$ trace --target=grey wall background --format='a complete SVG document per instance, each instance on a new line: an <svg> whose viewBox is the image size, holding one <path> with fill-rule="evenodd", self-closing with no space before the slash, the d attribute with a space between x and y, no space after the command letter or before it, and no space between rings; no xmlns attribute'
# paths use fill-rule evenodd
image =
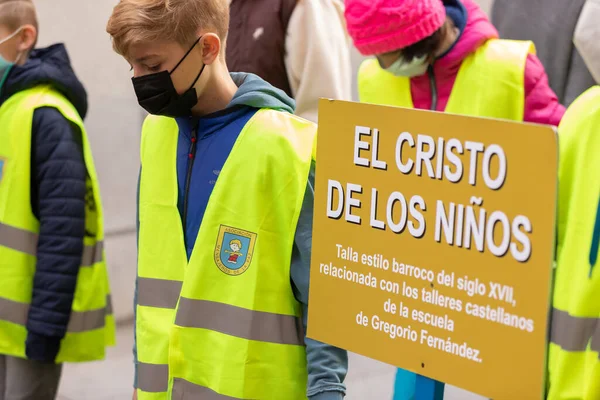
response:
<svg viewBox="0 0 600 400"><path fill-rule="evenodd" d="M40 38L38 46L43 46L58 42L65 42L75 70L88 92L90 108L85 122L92 147L101 187L105 215L106 249L113 294L115 314L118 319L129 319L132 315L132 298L136 259L135 208L138 169L139 165L139 138L143 115L136 101L131 85L129 68L126 62L112 51L109 35L105 33L105 25L117 0L36 0L40 25Z"/></svg>
<svg viewBox="0 0 600 400"><path fill-rule="evenodd" d="M40 22L40 34L39 47L58 42L65 42L76 72L88 90L90 110L85 122L92 146L102 192L105 215L106 249L113 294L114 309L118 320L131 319L136 258L135 209L137 178L139 163L139 139L143 113L137 104L130 80L131 75L127 63L113 52L108 35L105 31L105 25L117 0L35 0ZM363 58L353 49L352 59L354 72L353 83L356 88L356 71ZM478 0L488 13L493 0Z"/></svg>
<svg viewBox="0 0 600 400"><path fill-rule="evenodd" d="M491 9L493 1L494 0L476 0L476 1L488 15L489 17Z"/></svg>

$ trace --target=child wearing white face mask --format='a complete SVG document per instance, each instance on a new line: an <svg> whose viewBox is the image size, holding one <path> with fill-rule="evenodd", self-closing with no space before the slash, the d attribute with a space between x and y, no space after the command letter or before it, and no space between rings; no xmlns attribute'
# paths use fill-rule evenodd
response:
<svg viewBox="0 0 600 400"><path fill-rule="evenodd" d="M362 65L358 79L359 92L361 101L367 102L516 120L554 125L558 125L564 112L554 93L549 87L545 70L537 57L532 42L498 41L498 33L479 6L472 0L345 0L347 29L357 49L364 55L375 56L376 60L368 60ZM480 102L494 104L492 109L484 110L479 107ZM469 98L467 102L459 101L459 93ZM512 90L501 89L507 83L513 86Z"/></svg>
<svg viewBox="0 0 600 400"><path fill-rule="evenodd" d="M37 19L32 0L0 0L0 400L52 400L56 396L63 362L80 362L104 359L105 346L114 340L114 321L108 303L108 282L102 249L102 215L96 175L82 120L87 112L87 98L85 90L73 72L65 49L61 44L33 51L37 38Z"/></svg>
<svg viewBox="0 0 600 400"><path fill-rule="evenodd" d="M0 90L3 84L7 77L13 65L18 64L21 58L23 53L21 52L16 56L15 61L11 62L4 58L0 52ZM7 35L4 39L0 39L0 48L4 44L8 42L19 34L23 31L24 27L19 27L18 29L8 36Z"/></svg>
<svg viewBox="0 0 600 400"><path fill-rule="evenodd" d="M498 40L498 33L485 14L473 0L345 0L345 14L348 30L356 47L362 54L376 57L364 62L359 71L358 82L359 95L362 102L446 112L457 114L558 125L565 110L549 86L545 71L535 52L533 43ZM410 399L414 394L415 375L401 369L397 377L395 398L401 400Z"/></svg>
<svg viewBox="0 0 600 400"><path fill-rule="evenodd" d="M576 399L581 400L595 400L600 398L600 264L600 174L600 86L594 86L576 100L567 111L559 128L560 148L559 180L561 184L559 188L557 259L548 368L549 376L548 400ZM588 0L584 6L575 32L574 43L595 79L600 83L600 44L598 40L600 33L600 0Z"/></svg>

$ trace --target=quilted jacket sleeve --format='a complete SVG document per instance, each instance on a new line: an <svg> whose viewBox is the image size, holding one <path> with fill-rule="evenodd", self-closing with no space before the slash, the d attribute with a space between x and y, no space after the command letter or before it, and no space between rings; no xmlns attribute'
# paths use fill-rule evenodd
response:
<svg viewBox="0 0 600 400"><path fill-rule="evenodd" d="M79 129L66 120L58 110L51 108L44 108L35 110L32 129L31 180L31 200L33 212L40 222L40 231L37 252L37 261L34 279L31 306L28 316L26 350L27 358L45 362L53 362L59 350L60 340L65 336L70 317L77 277L82 257L85 226L86 169L82 152L81 135Z"/></svg>

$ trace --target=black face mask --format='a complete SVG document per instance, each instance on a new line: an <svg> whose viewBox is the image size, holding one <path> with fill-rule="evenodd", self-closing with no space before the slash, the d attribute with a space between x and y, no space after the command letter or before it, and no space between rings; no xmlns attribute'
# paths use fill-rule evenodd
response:
<svg viewBox="0 0 600 400"><path fill-rule="evenodd" d="M198 75L191 85L189 89L182 94L178 94L172 82L171 75L181 64L187 57L201 39L200 37L171 71L163 71L156 73L132 78L134 89L140 105L144 109L151 114L172 117L182 117L191 115L191 111L198 101L197 93L194 87L201 75L206 65L204 64Z"/></svg>

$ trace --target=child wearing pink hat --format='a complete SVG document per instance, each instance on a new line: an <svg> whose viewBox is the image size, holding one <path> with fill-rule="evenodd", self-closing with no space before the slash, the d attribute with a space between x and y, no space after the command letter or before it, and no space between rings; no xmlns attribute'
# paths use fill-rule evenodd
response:
<svg viewBox="0 0 600 400"><path fill-rule="evenodd" d="M473 0L345 0L345 16L349 33L357 49L364 55L375 56L375 60L366 60L361 67L358 80L361 101L480 116L484 116L547 124L557 126L565 110L550 87L545 70L537 57L532 43L498 40L498 33L485 14ZM452 92L468 94L472 105L476 105L475 100L496 104L494 110L468 109L448 102ZM514 87L512 91L505 88L507 84ZM391 93L395 87L399 93ZM454 99L460 98L456 93Z"/></svg>
<svg viewBox="0 0 600 400"><path fill-rule="evenodd" d="M348 30L356 47L362 54L375 57L364 62L359 71L358 82L360 101L371 103L431 110L459 114L558 125L565 111L550 87L544 67L536 56L533 43L499 40L498 33L485 14L473 0L345 0L345 14ZM394 400L410 400L414 397L415 375L409 371L397 370Z"/></svg>

